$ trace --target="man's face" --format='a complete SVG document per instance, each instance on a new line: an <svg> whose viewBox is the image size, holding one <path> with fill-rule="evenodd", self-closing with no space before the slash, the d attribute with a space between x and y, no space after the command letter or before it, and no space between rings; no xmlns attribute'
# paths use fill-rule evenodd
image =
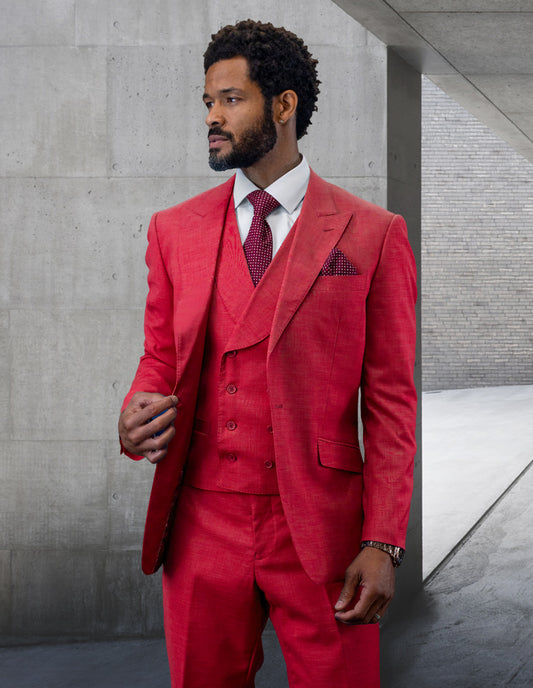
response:
<svg viewBox="0 0 533 688"><path fill-rule="evenodd" d="M215 62L206 73L204 101L208 109L206 120L209 130L209 164L215 171L222 171L232 168L246 168L255 164L276 145L277 135L272 115L272 104L265 99L258 84L249 78L247 61L243 56Z"/></svg>

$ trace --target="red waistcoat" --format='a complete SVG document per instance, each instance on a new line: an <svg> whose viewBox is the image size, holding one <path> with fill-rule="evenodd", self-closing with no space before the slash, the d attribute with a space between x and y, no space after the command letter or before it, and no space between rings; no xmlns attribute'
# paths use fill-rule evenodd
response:
<svg viewBox="0 0 533 688"><path fill-rule="evenodd" d="M184 479L185 484L204 489L262 494L278 494L272 424L267 385L266 364L270 330L292 239L292 232L276 254L269 268L255 289L252 283L238 230L233 203L229 203L215 275L215 281L208 319L205 346L192 436ZM250 330L258 332L252 339L250 343Z"/></svg>

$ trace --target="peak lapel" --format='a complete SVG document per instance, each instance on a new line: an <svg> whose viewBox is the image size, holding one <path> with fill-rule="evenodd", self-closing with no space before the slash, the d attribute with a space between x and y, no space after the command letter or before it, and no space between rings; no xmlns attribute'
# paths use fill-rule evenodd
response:
<svg viewBox="0 0 533 688"><path fill-rule="evenodd" d="M211 290L221 238L229 202L231 202L234 178L209 192L208 200L204 202L200 200L191 209L189 216L183 222L189 223L180 246L179 261L183 274L190 276L183 286L184 290L193 295L200 295L205 291L209 294Z"/></svg>
<svg viewBox="0 0 533 688"><path fill-rule="evenodd" d="M338 242L352 217L352 212L339 213L327 184L311 170L311 176L302 207L288 259L277 308L273 323L269 349L269 353L273 350L287 325L311 288L330 252Z"/></svg>
<svg viewBox="0 0 533 688"><path fill-rule="evenodd" d="M179 248L179 258L180 272L187 277L181 283L179 341L178 350L180 354L178 364L181 368L189 358L196 345L198 336L202 336L212 291L218 253L228 205L231 201L234 178L211 191L208 203L194 205L189 215L183 222L189 222L186 233L187 241L181 240Z"/></svg>

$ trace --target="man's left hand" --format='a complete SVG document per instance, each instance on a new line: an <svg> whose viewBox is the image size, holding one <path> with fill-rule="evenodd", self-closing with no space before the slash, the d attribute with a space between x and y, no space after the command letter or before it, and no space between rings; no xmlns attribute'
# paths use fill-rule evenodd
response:
<svg viewBox="0 0 533 688"><path fill-rule="evenodd" d="M377 623L384 614L391 601L394 594L395 577L392 560L389 554L373 547L364 547L346 571L344 586L335 607L335 618L339 621L346 624L360 624ZM360 594L355 606L350 608L359 590Z"/></svg>

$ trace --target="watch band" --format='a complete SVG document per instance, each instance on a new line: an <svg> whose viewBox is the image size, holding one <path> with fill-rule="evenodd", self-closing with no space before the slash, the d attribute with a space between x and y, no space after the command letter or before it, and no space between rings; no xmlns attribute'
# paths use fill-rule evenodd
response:
<svg viewBox="0 0 533 688"><path fill-rule="evenodd" d="M383 551L390 555L393 565L395 568L399 567L403 560L405 554L405 550L401 547L375 541L369 541L363 541L361 544L361 550L365 547L372 547Z"/></svg>

